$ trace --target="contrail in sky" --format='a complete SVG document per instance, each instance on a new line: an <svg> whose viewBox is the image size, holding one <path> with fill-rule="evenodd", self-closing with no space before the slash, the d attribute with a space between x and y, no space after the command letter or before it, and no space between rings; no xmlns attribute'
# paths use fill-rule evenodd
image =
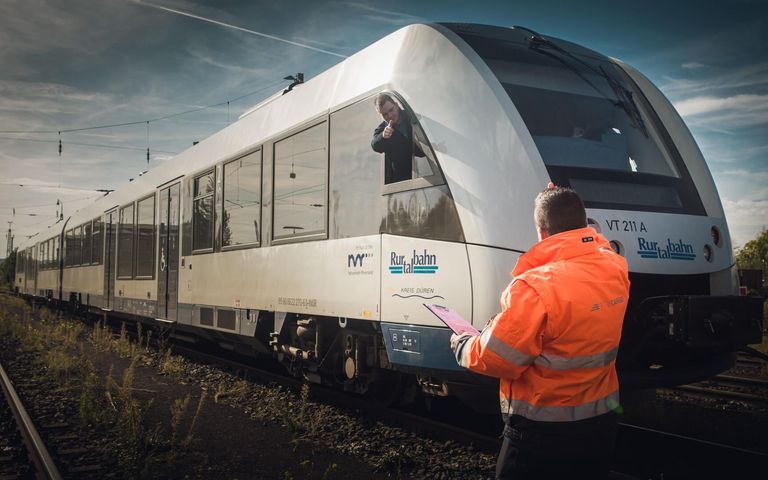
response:
<svg viewBox="0 0 768 480"><path fill-rule="evenodd" d="M204 17L181 11L137 0L131 0L137 4L142 5L176 14L189 17L221 26L252 34L288 44L342 58L347 58L347 56L337 53L281 38L271 35L251 30Z"/></svg>

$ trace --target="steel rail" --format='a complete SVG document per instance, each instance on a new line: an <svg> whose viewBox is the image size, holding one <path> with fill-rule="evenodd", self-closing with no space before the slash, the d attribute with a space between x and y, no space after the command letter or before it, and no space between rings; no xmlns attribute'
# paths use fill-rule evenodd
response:
<svg viewBox="0 0 768 480"><path fill-rule="evenodd" d="M681 385L667 390L673 390L703 395L716 398L728 398L760 403L768 403L768 397L762 395L758 395L750 393L738 392L711 387L707 387L692 385Z"/></svg>
<svg viewBox="0 0 768 480"><path fill-rule="evenodd" d="M758 378L739 376L723 374L719 374L712 377L711 381L720 381L740 384L744 384L750 386L768 386L768 379L764 378Z"/></svg>
<svg viewBox="0 0 768 480"><path fill-rule="evenodd" d="M768 452L757 451L679 434L621 422L619 426L616 461L623 466L622 471L628 471L642 478L752 478L754 473L763 470L768 460Z"/></svg>
<svg viewBox="0 0 768 480"><path fill-rule="evenodd" d="M0 366L0 376L3 391L19 427L20 431L32 460L38 472L38 478L42 478L50 480L61 480L62 478L53 460L14 388L11 381L1 364Z"/></svg>

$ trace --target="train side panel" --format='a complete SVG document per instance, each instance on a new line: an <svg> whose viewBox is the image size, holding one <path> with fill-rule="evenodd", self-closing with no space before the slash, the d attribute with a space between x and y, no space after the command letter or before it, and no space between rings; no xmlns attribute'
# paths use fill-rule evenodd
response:
<svg viewBox="0 0 768 480"><path fill-rule="evenodd" d="M230 308L276 311L370 320L374 321L380 319L380 270L378 260L381 236L376 235L346 239L307 242L188 256L183 258L180 274L179 303L187 306L187 312L193 306L220 306ZM189 318L179 318L183 323L192 322Z"/></svg>

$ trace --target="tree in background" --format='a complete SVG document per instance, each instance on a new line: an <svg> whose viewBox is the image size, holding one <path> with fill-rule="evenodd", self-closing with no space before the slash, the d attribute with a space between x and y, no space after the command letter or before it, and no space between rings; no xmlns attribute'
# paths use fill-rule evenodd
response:
<svg viewBox="0 0 768 480"><path fill-rule="evenodd" d="M0 288L6 289L12 289L14 282L14 278L16 266L16 249L0 264Z"/></svg>
<svg viewBox="0 0 768 480"><path fill-rule="evenodd" d="M759 269L764 271L768 265L768 228L764 228L760 234L755 239L748 242L741 248L736 251L736 258L738 267L742 269Z"/></svg>
<svg viewBox="0 0 768 480"><path fill-rule="evenodd" d="M763 271L763 279L765 279L765 273L768 266L768 228L764 228L755 239L746 243L743 248L737 250L736 255L737 264L739 269L757 269ZM768 298L764 303L764 308L763 312L764 320L764 329L768 324ZM768 336L764 336L763 346L759 349L768 354ZM761 292L752 292L764 295L766 292L765 281Z"/></svg>

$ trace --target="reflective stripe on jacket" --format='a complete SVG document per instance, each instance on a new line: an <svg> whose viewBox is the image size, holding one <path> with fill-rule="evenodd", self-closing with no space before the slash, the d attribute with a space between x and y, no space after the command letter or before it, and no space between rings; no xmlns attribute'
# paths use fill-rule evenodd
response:
<svg viewBox="0 0 768 480"><path fill-rule="evenodd" d="M606 239L588 227L554 235L541 241L519 259L513 271L513 280L501 297L502 312L489 322L479 337L461 336L456 353L458 364L475 372L500 378L500 402L504 416L515 414L537 421L577 421L600 415L619 407L618 382L615 363L629 292L627 261L612 251Z"/></svg>

